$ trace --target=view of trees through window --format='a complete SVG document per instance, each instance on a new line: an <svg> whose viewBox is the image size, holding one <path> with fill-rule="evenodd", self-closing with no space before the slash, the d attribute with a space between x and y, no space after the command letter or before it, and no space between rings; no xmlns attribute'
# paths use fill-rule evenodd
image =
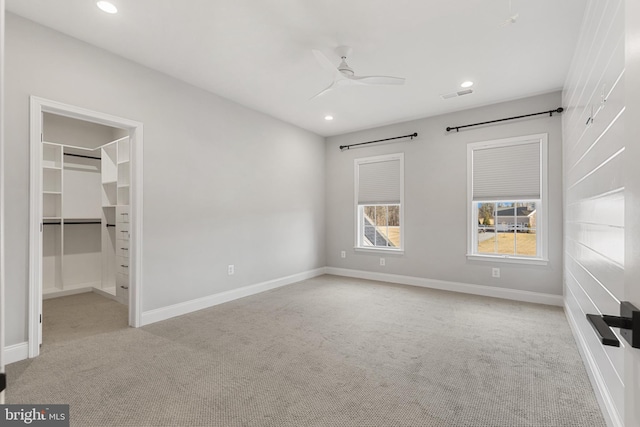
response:
<svg viewBox="0 0 640 427"><path fill-rule="evenodd" d="M360 207L361 210L362 244L364 246L389 247L400 248L400 205L365 205Z"/></svg>
<svg viewBox="0 0 640 427"><path fill-rule="evenodd" d="M536 219L537 215L537 201L500 201L494 202L475 203L477 214L477 254L499 254L537 257Z"/></svg>

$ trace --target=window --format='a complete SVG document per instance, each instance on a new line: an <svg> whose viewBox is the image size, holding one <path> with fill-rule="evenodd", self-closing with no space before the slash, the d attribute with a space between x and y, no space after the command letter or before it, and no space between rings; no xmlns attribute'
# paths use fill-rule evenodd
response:
<svg viewBox="0 0 640 427"><path fill-rule="evenodd" d="M365 158L355 160L356 237L356 249L395 251L402 251L404 242L403 235L403 166L404 158L403 153Z"/></svg>
<svg viewBox="0 0 640 427"><path fill-rule="evenodd" d="M546 210L547 134L543 134L477 143L468 144L468 176L469 242L468 257L472 258L537 263L546 261Z"/></svg>

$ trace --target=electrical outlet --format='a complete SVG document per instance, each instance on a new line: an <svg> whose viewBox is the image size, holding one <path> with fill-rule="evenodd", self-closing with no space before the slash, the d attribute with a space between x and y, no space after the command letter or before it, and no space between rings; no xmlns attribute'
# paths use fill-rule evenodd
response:
<svg viewBox="0 0 640 427"><path fill-rule="evenodd" d="M341 258L344 258L342 259L346 258L346 251L341 251Z"/></svg>
<svg viewBox="0 0 640 427"><path fill-rule="evenodd" d="M236 272L235 271L234 265L228 265L228 275L232 275Z"/></svg>
<svg viewBox="0 0 640 427"><path fill-rule="evenodd" d="M385 266L385 258L380 258L380 266Z"/></svg>
<svg viewBox="0 0 640 427"><path fill-rule="evenodd" d="M492 277L496 278L500 278L500 268L492 268Z"/></svg>

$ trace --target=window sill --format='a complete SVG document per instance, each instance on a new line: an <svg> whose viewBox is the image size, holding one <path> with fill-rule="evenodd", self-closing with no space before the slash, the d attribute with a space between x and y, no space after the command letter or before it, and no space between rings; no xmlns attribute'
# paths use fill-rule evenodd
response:
<svg viewBox="0 0 640 427"><path fill-rule="evenodd" d="M400 249L394 249L376 248L372 247L370 248L358 247L354 247L355 252L376 253L396 254L400 255L404 254L404 250Z"/></svg>
<svg viewBox="0 0 640 427"><path fill-rule="evenodd" d="M501 255L490 255L470 254L466 254L468 260L477 261L499 262L508 263L518 264L537 265L548 265L548 259L536 258L530 258L520 257Z"/></svg>

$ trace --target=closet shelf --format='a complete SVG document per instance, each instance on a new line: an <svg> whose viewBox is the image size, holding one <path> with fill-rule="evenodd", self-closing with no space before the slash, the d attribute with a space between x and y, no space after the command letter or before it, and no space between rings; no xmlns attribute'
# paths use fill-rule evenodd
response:
<svg viewBox="0 0 640 427"><path fill-rule="evenodd" d="M43 191L43 195L44 194L61 195L63 193L60 191Z"/></svg>
<svg viewBox="0 0 640 427"><path fill-rule="evenodd" d="M43 144L56 145L54 146L70 148L74 150L79 150L83 151L92 152L96 151L96 148L92 148L84 147L73 145L65 144L56 142L46 141L42 141Z"/></svg>
<svg viewBox="0 0 640 427"><path fill-rule="evenodd" d="M43 166L43 169L48 170L62 170L62 167L54 166Z"/></svg>
<svg viewBox="0 0 640 427"><path fill-rule="evenodd" d="M117 180L112 180L110 181L104 181L103 180L102 185L112 185L117 183Z"/></svg>

